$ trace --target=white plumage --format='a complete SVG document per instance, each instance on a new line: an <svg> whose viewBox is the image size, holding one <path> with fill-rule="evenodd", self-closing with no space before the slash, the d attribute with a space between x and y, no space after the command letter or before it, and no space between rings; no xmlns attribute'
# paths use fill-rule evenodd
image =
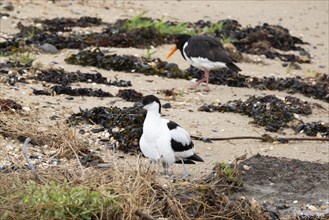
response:
<svg viewBox="0 0 329 220"><path fill-rule="evenodd" d="M155 162L162 161L165 169L165 173L167 174L167 169L169 165L176 162L184 164L185 163L194 163L193 161L203 161L199 156L195 154L195 149L192 141L187 131L174 122L161 118L161 106L160 102L157 97L152 95L148 95L143 98L143 106L147 111L146 117L144 121L143 128L143 133L139 142L141 150L144 156ZM184 166L185 171L184 176L187 176L188 174Z"/></svg>

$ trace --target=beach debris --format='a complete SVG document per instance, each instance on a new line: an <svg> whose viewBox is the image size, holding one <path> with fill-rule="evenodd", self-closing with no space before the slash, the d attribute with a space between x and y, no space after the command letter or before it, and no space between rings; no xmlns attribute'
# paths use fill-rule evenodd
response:
<svg viewBox="0 0 329 220"><path fill-rule="evenodd" d="M206 104L198 108L198 111L213 112L215 111L220 112L233 112L248 116L253 118L253 123L257 124L264 127L266 131L275 132L287 127L291 127L299 132L308 128L303 122L299 115L310 115L312 112L311 104L291 96L286 96L283 100L273 95L268 95L264 96L251 96L246 101L238 100L230 101L225 104L211 105ZM314 136L318 133L326 137L328 137L327 129L329 129L329 125L323 125L323 123L318 122L314 122L311 130L307 130L304 134Z"/></svg>
<svg viewBox="0 0 329 220"><path fill-rule="evenodd" d="M19 47L19 42L24 41L27 46L32 44L39 45L50 44L59 49L67 48L74 49L83 49L90 46L99 47L124 47L147 48L160 45L173 43L175 35L187 31L196 34L206 33L220 39L224 42L230 44L240 52L259 55L264 55L268 58L272 59L277 58L285 62L310 63L312 58L309 53L299 45L307 44L299 38L294 36L290 35L289 30L279 25L271 25L266 23L252 27L249 26L244 28L235 20L230 19L220 20L214 23L207 21L200 21L193 23L182 23L167 21L165 22L158 19L154 19L140 16L136 18L128 19L120 19L115 22L110 24L102 22L100 18L83 16L77 19L72 18L35 19L35 23L42 24L38 26L34 25L24 26L20 21L17 25L20 31L13 39L0 43L0 52L7 53L14 50ZM71 27L83 27L98 26L103 24L108 27L101 32L92 33L88 32L74 33ZM289 54L288 51L298 51L299 55L293 53Z"/></svg>
<svg viewBox="0 0 329 220"><path fill-rule="evenodd" d="M49 89L41 90L33 89L33 94L36 95L57 95L64 94L72 96L85 96L104 97L113 97L113 95L108 92L106 92L101 89L97 89L97 90L89 88L73 88L69 86L68 86L57 85L53 86Z"/></svg>
<svg viewBox="0 0 329 220"><path fill-rule="evenodd" d="M11 99L4 99L0 98L0 111L3 112L15 112L21 110L22 110L22 106L18 103L15 101Z"/></svg>
<svg viewBox="0 0 329 220"><path fill-rule="evenodd" d="M111 144L115 145L114 149L117 149L126 153L133 153L135 154L140 152L139 144L139 140L142 134L142 128L146 113L143 109L134 107L122 108L116 107L95 107L89 110L88 109L82 110L81 108L79 113L73 114L68 118L68 122L73 125L78 124L83 122L88 123L96 124L106 129L110 138Z"/></svg>
<svg viewBox="0 0 329 220"><path fill-rule="evenodd" d="M137 102L142 100L143 96L143 94L133 89L120 89L117 94L117 95L115 96L120 97L125 100L131 102Z"/></svg>

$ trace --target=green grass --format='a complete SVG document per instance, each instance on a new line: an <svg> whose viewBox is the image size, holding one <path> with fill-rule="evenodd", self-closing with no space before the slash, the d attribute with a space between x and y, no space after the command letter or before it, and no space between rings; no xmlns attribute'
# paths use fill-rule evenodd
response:
<svg viewBox="0 0 329 220"><path fill-rule="evenodd" d="M153 48L148 47L145 55L143 56L147 59L151 59L152 57L157 51L152 51L151 49Z"/></svg>
<svg viewBox="0 0 329 220"><path fill-rule="evenodd" d="M22 186L22 189L18 190L14 185L12 188L12 192L8 195L3 195L6 193L0 191L0 200L1 198L0 206L5 207L7 198L7 203L11 203L8 201L14 199L18 201L16 206L4 209L0 217L0 219L23 218L28 218L32 216L40 219L90 219L107 218L113 216L119 209L113 196L110 191L101 193L88 188L84 188L80 186L70 186L66 183L59 183L52 181L44 185L35 183L31 181Z"/></svg>
<svg viewBox="0 0 329 220"><path fill-rule="evenodd" d="M286 74L291 74L293 70L295 70L294 66L290 63L289 63L286 69Z"/></svg>
<svg viewBox="0 0 329 220"><path fill-rule="evenodd" d="M221 43L223 44L236 42L238 40L232 37L228 36L229 37L224 37L220 39Z"/></svg>
<svg viewBox="0 0 329 220"><path fill-rule="evenodd" d="M154 20L143 16L148 12L144 12L126 21L122 27L126 30L140 29L149 28L155 28L160 34L165 35L169 35L188 34L192 35L201 34L207 34L213 37L217 31L223 30L224 24L221 20L217 22L208 27L204 27L201 31L197 31L192 28L189 28L186 23L179 23L175 25L170 24L162 20ZM238 41L235 38L228 36L229 37L223 36L220 40L222 44L228 43L232 43ZM152 55L154 54L149 54Z"/></svg>
<svg viewBox="0 0 329 220"><path fill-rule="evenodd" d="M146 13L145 11L129 20L127 20L124 24L124 29L129 30L137 29L150 28L154 28L159 31L159 33L164 35L167 34L171 35L180 34L190 34L192 35L196 33L193 29L189 28L188 27L186 23L180 23L176 25L171 25L166 22L162 20L153 20L143 17Z"/></svg>
<svg viewBox="0 0 329 220"><path fill-rule="evenodd" d="M215 34L217 30L222 30L224 25L224 23L220 21L216 22L218 23L213 24L209 27L207 27L207 26L203 28L202 32L205 34L213 35Z"/></svg>
<svg viewBox="0 0 329 220"><path fill-rule="evenodd" d="M221 163L217 163L216 166L220 168L220 173L227 178L227 180L231 183L236 186L241 186L243 184L243 180L238 176L237 169L236 171L234 167L233 170L228 163L223 162Z"/></svg>
<svg viewBox="0 0 329 220"><path fill-rule="evenodd" d="M16 63L18 62L24 65L25 64L31 63L36 59L35 55L29 52L25 52L27 53L16 53L12 54L9 58L9 61Z"/></svg>

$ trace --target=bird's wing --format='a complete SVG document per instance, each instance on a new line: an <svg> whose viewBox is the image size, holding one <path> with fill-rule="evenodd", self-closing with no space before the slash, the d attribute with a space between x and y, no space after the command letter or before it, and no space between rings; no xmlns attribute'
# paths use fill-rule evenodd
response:
<svg viewBox="0 0 329 220"><path fill-rule="evenodd" d="M185 52L188 57L200 57L205 58L211 61L216 62L230 63L233 62L233 61L221 43L215 39L206 35L201 35L197 36L194 36L188 40L188 46L185 48Z"/></svg>
<svg viewBox="0 0 329 220"><path fill-rule="evenodd" d="M171 145L174 151L176 152L180 152L190 150L194 147L193 143L187 131L181 127L176 123L172 121L168 121L167 124L168 128L170 132L171 138Z"/></svg>

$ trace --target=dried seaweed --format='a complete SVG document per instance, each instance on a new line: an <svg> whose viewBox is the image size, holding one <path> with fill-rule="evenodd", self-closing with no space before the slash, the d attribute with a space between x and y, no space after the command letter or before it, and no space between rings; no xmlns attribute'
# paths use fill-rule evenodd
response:
<svg viewBox="0 0 329 220"><path fill-rule="evenodd" d="M78 70L74 72L68 72L61 68L49 68L51 69L39 70L35 78L36 79L38 80L56 84L60 84L64 86L65 86L71 83L78 82L93 82L101 84L107 84L107 80L106 77L104 77L99 73L98 72L94 74L90 73L82 73Z"/></svg>
<svg viewBox="0 0 329 220"><path fill-rule="evenodd" d="M146 113L144 109L131 107L122 109L118 107L96 107L89 110L80 110L80 113L74 114L69 117L68 120L71 124L77 124L83 122L97 124L107 129L110 134L116 141L116 145L117 149L122 151L126 153L135 153L140 152L139 146L138 142L142 134L142 128Z"/></svg>
<svg viewBox="0 0 329 220"><path fill-rule="evenodd" d="M113 95L100 89L94 90L90 88L73 88L69 86L56 85L52 87L51 86L51 90L41 90L33 89L33 94L38 95L50 95L55 94L57 95L64 94L72 96L85 96L104 97L113 97Z"/></svg>
<svg viewBox="0 0 329 220"><path fill-rule="evenodd" d="M87 27L98 26L102 24L102 19L95 17L85 16L83 16L77 19L75 18L65 18L65 17L49 19L40 19L38 18L33 21L36 23L41 23L43 26L43 30L46 31L55 32L62 31L71 31L72 26L73 27Z"/></svg>
<svg viewBox="0 0 329 220"><path fill-rule="evenodd" d="M3 112L22 110L22 106L15 101L11 99L1 99L0 97L0 111Z"/></svg>
<svg viewBox="0 0 329 220"><path fill-rule="evenodd" d="M130 55L105 54L98 48L92 50L84 50L72 55L65 59L66 62L70 64L80 65L87 66L93 66L104 69L109 70L132 72L142 73L148 75L155 75L166 76L170 78L180 78L189 79L188 73L180 70L176 65L170 65L166 62L159 59L147 59L143 57L137 57Z"/></svg>
<svg viewBox="0 0 329 220"><path fill-rule="evenodd" d="M292 126L293 129L298 133L303 133L309 136L316 136L319 134L324 137L329 137L329 123L319 122L311 122L309 123L301 123L301 124L296 126Z"/></svg>
<svg viewBox="0 0 329 220"><path fill-rule="evenodd" d="M326 74L320 74L319 76L312 78L303 78L299 76L289 78L285 78L265 77L261 78L253 77L241 74L235 73L227 69L217 70L211 71L209 83L213 84L222 85L226 85L236 87L245 87L258 89L265 90L276 90L281 91L286 90L289 94L299 93L304 95L310 97L322 100L329 103L329 76ZM204 72L192 66L186 71L190 73L192 78L202 79Z"/></svg>
<svg viewBox="0 0 329 220"><path fill-rule="evenodd" d="M301 119L299 119L298 115L308 115L312 113L311 105L308 103L300 100L296 98L290 96L286 96L284 100L282 100L275 96L271 95L265 96L258 96L260 97L253 96L249 97L246 101L237 100L231 101L223 105L219 104L218 106L212 105L203 105L197 110L202 111L211 112L215 111L224 112L233 112L248 116L254 119L253 123L266 127L264 129L271 132L275 132L283 128L288 127L288 122L294 122L299 125L303 123ZM329 125L324 127L326 128L313 126L314 127L313 132L305 132L305 134L309 135L312 133L318 133L318 132L322 135L327 136L328 134L327 129L329 129ZM316 127L320 130L315 130Z"/></svg>
<svg viewBox="0 0 329 220"><path fill-rule="evenodd" d="M159 59L151 59L151 60L141 57L127 56L123 55L121 56L114 54L107 55L97 48L93 50L84 50L72 55L64 60L68 63L71 64L87 66L94 66L110 70L142 73L147 75L154 74L165 77L187 79L194 78L201 79L204 72L192 66L185 70L180 70L177 65L165 62ZM226 85L236 87L244 87L260 89L276 90L280 91L287 90L289 94L300 93L306 96L311 97L329 102L329 77L327 74L323 74L314 78L303 78L298 76L290 78L282 78L268 77L258 78L232 72L228 69L217 70L211 71L209 82L210 84Z"/></svg>
<svg viewBox="0 0 329 220"><path fill-rule="evenodd" d="M78 19L68 18L58 18L42 20L38 18L36 21L43 24L42 29L35 26L25 26L20 23L18 25L20 32L11 40L0 43L0 51L7 52L15 48L19 48L20 41L24 41L26 45L34 44L39 45L46 43L54 45L57 49L68 48L82 49L89 46L104 47L127 47L146 48L152 46L157 46L163 44L173 43L174 34L162 34L154 26L137 28L127 29L125 24L131 20L126 19L118 20L112 24L108 24L107 29L100 33L77 34L71 33L64 35L58 31L69 31L72 26L81 26L81 27L98 25L103 24L99 18L85 16ZM289 34L289 30L278 25L270 25L266 23L260 26L242 28L238 21L227 19L213 23L206 21L199 21L195 23L187 23L188 27L194 29L196 33L203 33L205 28L212 28L217 24L223 24L211 33L216 37L221 39L230 38L239 51L254 54L265 54L266 57L271 58L277 57L282 60L288 62L308 63L311 61L310 54L304 49L297 45L306 44L302 40ZM300 55L281 53L276 50L277 49L284 51L299 51ZM165 24L170 27L179 25L179 23L167 21ZM144 17L141 19L154 22L154 19Z"/></svg>
<svg viewBox="0 0 329 220"><path fill-rule="evenodd" d="M296 45L307 44L300 39L289 34L289 30L279 25L270 25L265 23L262 25L258 25L254 28L248 27L234 33L230 32L228 36L230 36L237 39L237 41L232 43L242 52L260 55L264 55L268 58L272 59L276 57L283 61L295 62L302 63L310 63L311 60L310 55L306 50ZM288 54L280 53L273 49L278 49L284 51L300 51L300 56L292 54ZM222 33L227 34L227 31Z"/></svg>
<svg viewBox="0 0 329 220"><path fill-rule="evenodd" d="M117 95L115 96L120 97L127 101L133 102L137 102L141 100L142 100L143 96L143 94L134 90L135 89L126 89L122 90L120 89L117 94Z"/></svg>
<svg viewBox="0 0 329 220"><path fill-rule="evenodd" d="M173 193L175 197L181 204L191 218L212 219L219 216L224 219L268 219L269 215L263 207L256 203L253 203L246 198L239 198L233 193L244 189L242 188L242 182L237 165L237 163L231 165L224 163L220 164L217 164L213 169L212 173L202 179L198 180L193 183L187 185L178 185L175 189Z"/></svg>
<svg viewBox="0 0 329 220"><path fill-rule="evenodd" d="M94 73L82 73L78 70L74 72L68 72L61 68L52 68L48 69L42 69L38 71L36 77L34 77L34 79L51 83L58 84L65 86L71 83L80 82L92 83L93 82L98 84L113 85L120 87L124 87L131 86L131 82L127 80L120 80L108 81L106 77L102 76L102 74L98 72Z"/></svg>

